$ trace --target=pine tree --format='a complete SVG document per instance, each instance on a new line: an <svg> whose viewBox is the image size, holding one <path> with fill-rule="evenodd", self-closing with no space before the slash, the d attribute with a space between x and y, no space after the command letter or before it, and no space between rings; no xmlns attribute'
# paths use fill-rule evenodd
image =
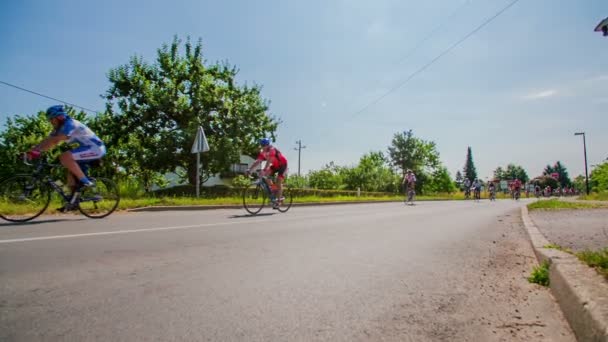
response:
<svg viewBox="0 0 608 342"><path fill-rule="evenodd" d="M477 174L475 166L473 160L471 147L469 145L467 152L466 160L465 165L463 171L465 178L469 179L471 181L477 179Z"/></svg>

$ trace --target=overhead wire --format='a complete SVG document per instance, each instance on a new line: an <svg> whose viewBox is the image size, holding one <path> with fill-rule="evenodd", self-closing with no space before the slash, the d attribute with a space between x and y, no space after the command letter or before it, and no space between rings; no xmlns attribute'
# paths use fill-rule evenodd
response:
<svg viewBox="0 0 608 342"><path fill-rule="evenodd" d="M72 107L79 108L85 111L87 111L93 113L98 113L98 111L93 110L76 104L72 103L59 99L46 95L18 86L4 81L0 80L0 83L4 84L11 87L21 90L26 92L62 103L68 105Z"/></svg>

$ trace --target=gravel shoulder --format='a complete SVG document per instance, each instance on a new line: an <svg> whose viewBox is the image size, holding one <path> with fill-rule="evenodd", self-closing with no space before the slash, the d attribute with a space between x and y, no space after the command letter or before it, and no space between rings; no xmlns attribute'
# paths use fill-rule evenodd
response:
<svg viewBox="0 0 608 342"><path fill-rule="evenodd" d="M541 232L550 242L569 249L575 252L579 252L585 250L597 250L608 247L608 209L579 209L577 210L538 210L530 211L529 215Z"/></svg>

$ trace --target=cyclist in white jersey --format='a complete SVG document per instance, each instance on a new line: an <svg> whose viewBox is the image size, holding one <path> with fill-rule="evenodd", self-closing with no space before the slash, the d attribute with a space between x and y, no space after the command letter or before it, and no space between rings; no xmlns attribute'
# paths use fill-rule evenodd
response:
<svg viewBox="0 0 608 342"><path fill-rule="evenodd" d="M47 151L62 142L73 143L78 143L79 146L69 151L64 152L60 155L59 160L64 167L68 170L67 181L68 186L74 191L77 186L77 181L86 186L93 186L93 184L84 173L80 165L82 163L95 161L103 157L106 152L105 144L84 124L70 117L62 105L56 105L47 109L46 116L53 126L54 131L45 139L28 152L28 158L33 159L40 157L41 151Z"/></svg>

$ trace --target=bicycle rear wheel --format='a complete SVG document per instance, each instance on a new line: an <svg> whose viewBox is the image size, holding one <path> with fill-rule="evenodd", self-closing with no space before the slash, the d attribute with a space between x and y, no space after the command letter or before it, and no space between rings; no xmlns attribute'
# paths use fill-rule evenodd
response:
<svg viewBox="0 0 608 342"><path fill-rule="evenodd" d="M25 222L33 219L44 213L50 202L50 188L39 180L30 175L19 175L3 180L0 184L0 217L8 221L15 222Z"/></svg>
<svg viewBox="0 0 608 342"><path fill-rule="evenodd" d="M277 209L279 211L283 213L287 212L290 208L292 206L293 200L293 194L292 189L288 188L283 191L283 192L282 196L286 198L279 205Z"/></svg>
<svg viewBox="0 0 608 342"><path fill-rule="evenodd" d="M118 206L120 199L118 188L112 180L104 178L93 179L95 186L88 188L84 188L80 196L78 208L82 214L90 218L102 218L107 216L114 212Z"/></svg>
<svg viewBox="0 0 608 342"><path fill-rule="evenodd" d="M253 185L244 189L243 192L243 205L246 211L253 215L255 215L261 211L265 204L267 198L267 194L265 190L262 186L258 184L259 185Z"/></svg>

